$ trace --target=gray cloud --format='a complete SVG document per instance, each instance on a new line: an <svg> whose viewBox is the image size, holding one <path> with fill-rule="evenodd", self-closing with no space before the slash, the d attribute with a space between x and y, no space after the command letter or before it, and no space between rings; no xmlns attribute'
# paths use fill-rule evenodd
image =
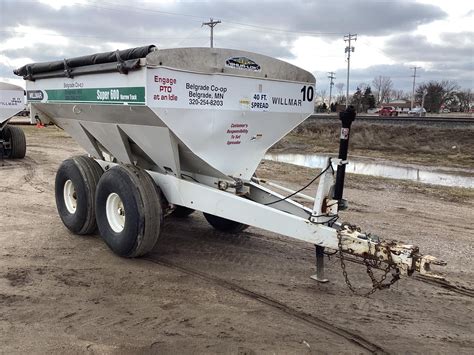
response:
<svg viewBox="0 0 474 355"><path fill-rule="evenodd" d="M56 10L42 3L6 0L1 3L1 15L2 30L20 25L26 25L49 29L86 43L100 43L100 39L108 41L119 41L147 43L151 41L157 44L172 45L189 36L205 38L207 33L205 29L200 28L201 22L211 16L222 19L223 23L216 28L216 35L223 45L230 41L239 42L240 48L253 45L261 45L260 37L264 35L278 43L289 38L295 40L298 34L269 30L267 28L280 29L284 31L343 34L350 31L362 33L366 35L384 35L414 29L420 24L427 23L447 16L444 12L435 6L408 2L383 2L371 0L359 1L333 1L329 2L299 1L290 3L286 1L250 1L228 2L216 1L184 2L156 5L136 1L132 7L129 2L113 2L103 1L86 5L69 6ZM169 15L169 13L192 14L188 16ZM391 16L379 16L387 12ZM3 38L8 38L8 31Z"/></svg>
<svg viewBox="0 0 474 355"><path fill-rule="evenodd" d="M13 77L12 72L12 68L8 66L3 64L4 63L0 63L0 77Z"/></svg>
<svg viewBox="0 0 474 355"><path fill-rule="evenodd" d="M154 43L159 47L207 46L209 42L209 30L200 24L211 16L222 21L215 29L215 46L243 49L281 58L292 59L293 55L290 50L294 41L304 33L316 33L326 40L340 39L344 33L352 32L361 35L380 36L399 34L387 45L387 53L404 63L420 60L425 56L439 64L438 69L443 70L442 49L430 47L428 42L418 51L419 38L404 34L416 29L418 25L445 18L446 14L436 6L406 1L349 0L317 1L223 1L177 2L162 4L145 3L137 0L133 3L108 0L64 7L57 11L46 4L30 1L1 0L0 5L0 43L19 35L11 31L18 25L32 26L57 32L70 40L70 45L65 46L54 42L55 36L48 37L52 44L38 46L32 43L23 48L5 50L0 53L11 59L27 57L37 61L45 61L77 56L101 51L117 49L116 43L123 43L120 48L137 46ZM465 67L469 70L469 50L461 48L456 49L454 43L459 43L460 39L447 36L445 40L453 43L453 53L449 62L457 63L454 75L458 75ZM354 80L362 80L367 75L365 71L353 71ZM385 66L379 69L390 70L385 75L395 74L395 66Z"/></svg>
<svg viewBox="0 0 474 355"><path fill-rule="evenodd" d="M384 50L387 55L401 63L414 62L427 62L430 68L425 72L426 80L440 80L444 79L455 80L463 87L470 88L474 87L474 32L460 32L458 33L444 33L440 35L441 43L430 43L426 37L417 35L403 34L395 37L388 41Z"/></svg>
<svg viewBox="0 0 474 355"><path fill-rule="evenodd" d="M374 78L380 75L390 77L396 90L403 90L411 93L413 80L413 71L410 65L396 64L394 65L377 65L362 69L351 69L350 78L350 92L355 91L358 86L362 83L371 85ZM416 81L417 85L423 82L427 82L433 80L437 81L446 80L454 80L462 87L471 89L474 85L474 75L472 69L472 61L469 65L454 69L450 69L439 67L436 69L430 69L418 68ZM327 73L323 72L316 72L317 84L318 89L325 89L329 90L329 79L327 79ZM346 78L347 72L344 70L337 70L335 74L336 78L335 82L346 84Z"/></svg>
<svg viewBox="0 0 474 355"><path fill-rule="evenodd" d="M451 66L464 66L466 61L472 62L474 55L474 32L461 32L459 33L445 33L441 35L442 44L438 44L430 43L426 37L418 35L403 34L390 39L386 44L385 51L390 57L405 62L432 62L442 64L450 63Z"/></svg>

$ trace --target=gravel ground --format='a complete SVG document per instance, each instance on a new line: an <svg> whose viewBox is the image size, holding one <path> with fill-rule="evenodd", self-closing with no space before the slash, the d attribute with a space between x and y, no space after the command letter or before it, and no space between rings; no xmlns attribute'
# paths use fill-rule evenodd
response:
<svg viewBox="0 0 474 355"><path fill-rule="evenodd" d="M113 255L98 236L77 237L71 234L62 224L56 212L53 189L55 172L62 160L84 152L66 134L54 127L39 129L25 127L28 144L27 157L23 160L0 162L0 352L5 353L230 353L238 354L269 353L295 354L306 353L473 353L473 298L412 278L405 278L389 290L377 292L369 298L353 295L345 285L338 259L332 257L326 264L329 283L320 285L309 278L314 271L313 246L250 227L238 236L215 232L198 212L183 220L168 218L161 238L152 254L146 258L130 260ZM408 188L395 182L379 179L352 179L349 175L346 193L351 208L341 218L383 236L417 244L423 252L445 259L449 263L442 271L450 281L461 287L473 288L473 199L446 198L451 192L433 193L433 189ZM267 162L258 171L259 176L286 183L290 187L301 186L310 176L311 170ZM348 268L352 283L358 287L369 288L364 267L349 262Z"/></svg>

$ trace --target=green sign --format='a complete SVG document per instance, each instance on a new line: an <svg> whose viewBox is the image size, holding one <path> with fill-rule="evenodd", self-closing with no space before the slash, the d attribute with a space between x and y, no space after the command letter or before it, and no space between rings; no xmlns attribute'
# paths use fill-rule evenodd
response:
<svg viewBox="0 0 474 355"><path fill-rule="evenodd" d="M145 87L122 87L120 88L90 88L84 89L80 88L76 89L60 89L46 90L48 102L71 102L92 103L115 104L124 104L124 103L141 105L145 104Z"/></svg>

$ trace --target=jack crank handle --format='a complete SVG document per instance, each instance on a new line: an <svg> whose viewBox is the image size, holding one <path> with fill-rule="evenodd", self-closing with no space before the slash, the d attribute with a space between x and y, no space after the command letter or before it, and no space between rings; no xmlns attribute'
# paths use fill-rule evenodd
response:
<svg viewBox="0 0 474 355"><path fill-rule="evenodd" d="M353 106L349 106L345 111L339 113L339 117L342 123L340 138L339 153L338 157L342 162L347 160L350 133L351 123L355 120L356 114L355 110ZM345 175L345 171L346 165L343 163L338 166L337 170L336 181L333 198L339 201L340 208L345 205L345 203L342 198L343 196L343 192Z"/></svg>

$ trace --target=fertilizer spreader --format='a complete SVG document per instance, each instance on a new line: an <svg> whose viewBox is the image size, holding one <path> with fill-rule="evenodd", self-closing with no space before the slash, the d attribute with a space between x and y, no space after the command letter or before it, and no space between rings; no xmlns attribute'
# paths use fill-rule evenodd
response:
<svg viewBox="0 0 474 355"><path fill-rule="evenodd" d="M236 50L209 48L188 48L157 50L153 45L120 51L96 54L53 62L29 64L14 71L27 81L27 99L35 110L41 113L43 124L49 120L69 133L91 156L72 157L62 163L57 173L55 189L58 212L65 226L77 234L93 233L97 226L104 241L116 254L126 257L138 257L151 251L160 236L164 216L171 213L178 217L184 217L196 210L203 212L206 219L215 229L236 234L250 225L316 245L317 267L316 281L325 281L323 273L324 247L338 251L342 260L346 254L363 258L367 265L379 265L396 280L401 275L409 275L416 271L429 275L431 264L444 264L430 256L423 256L415 246L383 241L350 225L337 222L338 210L346 206L342 193L350 125L356 114L351 109L342 114L341 153L338 159L327 159L326 166L319 175L319 182L312 209L291 199L297 192L285 196L269 189L254 174L266 151L311 114L314 108L315 79L312 74L286 62L258 54ZM374 288L384 288L383 284L374 282ZM332 169L337 169L337 180Z"/></svg>

